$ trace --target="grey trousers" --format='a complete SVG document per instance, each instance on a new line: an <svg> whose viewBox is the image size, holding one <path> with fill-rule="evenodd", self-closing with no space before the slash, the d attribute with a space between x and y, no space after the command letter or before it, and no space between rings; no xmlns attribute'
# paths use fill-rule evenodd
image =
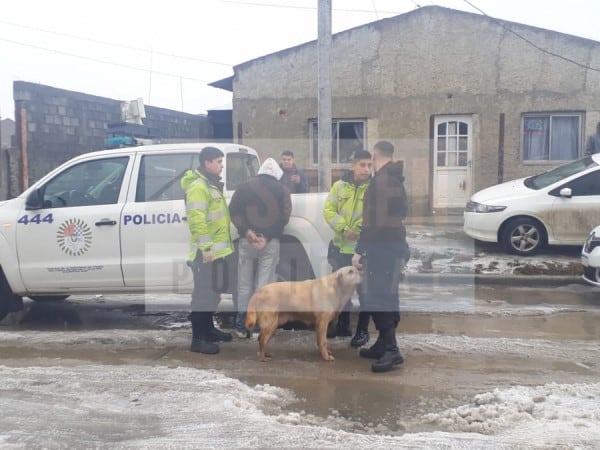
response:
<svg viewBox="0 0 600 450"><path fill-rule="evenodd" d="M238 310L236 318L236 329L241 330L246 330L244 325L249 299L256 290L265 285L276 281L276 269L280 256L280 243L279 239L271 239L263 249L259 250L253 247L246 238L239 239L238 262Z"/></svg>

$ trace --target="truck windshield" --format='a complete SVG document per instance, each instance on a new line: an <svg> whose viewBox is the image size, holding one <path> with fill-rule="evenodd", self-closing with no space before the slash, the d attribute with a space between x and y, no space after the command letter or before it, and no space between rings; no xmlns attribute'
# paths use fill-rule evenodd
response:
<svg viewBox="0 0 600 450"><path fill-rule="evenodd" d="M235 190L242 183L253 177L258 173L259 167L259 162L257 157L252 154L239 152L241 153L228 153L226 156L226 190Z"/></svg>
<svg viewBox="0 0 600 450"><path fill-rule="evenodd" d="M540 174L528 178L523 182L526 186L532 189L538 190L565 179L589 168L599 165L589 156L584 158L565 164Z"/></svg>

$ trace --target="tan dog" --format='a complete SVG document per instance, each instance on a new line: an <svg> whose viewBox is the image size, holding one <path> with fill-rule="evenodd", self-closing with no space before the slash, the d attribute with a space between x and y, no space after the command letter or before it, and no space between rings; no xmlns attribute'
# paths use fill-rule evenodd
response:
<svg viewBox="0 0 600 450"><path fill-rule="evenodd" d="M267 345L278 327L291 320L298 320L310 325L314 323L317 337L317 344L322 357L327 361L331 361L335 359L328 350L326 334L329 322L338 316L360 282L362 278L359 270L351 266L346 266L329 275L313 280L308 280L296 282L279 282L265 285L250 298L245 325L249 331L258 323L260 330L259 339L260 361L268 361L271 356L266 350Z"/></svg>

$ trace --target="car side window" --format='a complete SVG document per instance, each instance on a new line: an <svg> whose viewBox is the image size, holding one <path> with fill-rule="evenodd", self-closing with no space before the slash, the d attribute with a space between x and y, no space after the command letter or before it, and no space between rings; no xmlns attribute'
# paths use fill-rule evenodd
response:
<svg viewBox="0 0 600 450"><path fill-rule="evenodd" d="M119 157L86 161L70 167L46 183L44 187L44 208L55 208L113 204L117 203L129 157Z"/></svg>
<svg viewBox="0 0 600 450"><path fill-rule="evenodd" d="M572 196L589 196L600 195L600 170L584 175L561 186L553 191L552 194L557 195L560 190L564 188L570 188L572 192Z"/></svg>
<svg viewBox="0 0 600 450"><path fill-rule="evenodd" d="M234 191L242 183L253 177L258 173L259 165L258 158L254 155L240 152L238 153L228 153L226 156L226 189Z"/></svg>
<svg viewBox="0 0 600 450"><path fill-rule="evenodd" d="M186 171L191 169L198 165L198 153L187 153L185 154L159 155L144 155L140 163L140 167L136 191L136 202L146 202L163 201L182 200L186 197L180 186L180 181Z"/></svg>

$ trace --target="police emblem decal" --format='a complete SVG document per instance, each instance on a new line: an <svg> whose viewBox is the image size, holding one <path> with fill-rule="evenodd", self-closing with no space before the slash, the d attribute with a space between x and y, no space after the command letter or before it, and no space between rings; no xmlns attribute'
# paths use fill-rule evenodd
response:
<svg viewBox="0 0 600 450"><path fill-rule="evenodd" d="M92 241L92 234L88 225L83 220L76 218L66 220L59 228L57 234L57 242L62 251L63 251L70 256L80 256L86 252L90 248Z"/></svg>

